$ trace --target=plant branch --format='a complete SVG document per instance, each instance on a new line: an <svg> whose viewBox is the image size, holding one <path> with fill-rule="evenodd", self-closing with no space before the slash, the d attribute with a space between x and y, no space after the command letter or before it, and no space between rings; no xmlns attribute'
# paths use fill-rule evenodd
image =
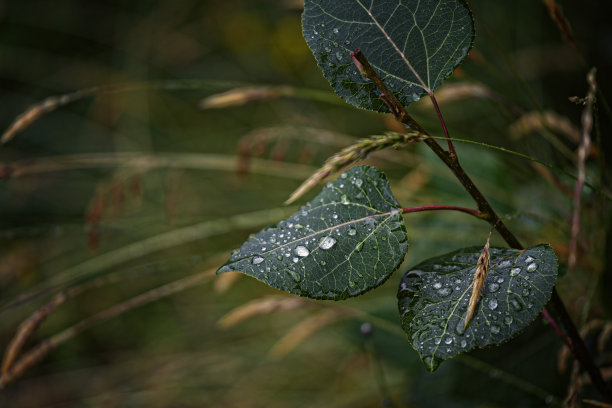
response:
<svg viewBox="0 0 612 408"><path fill-rule="evenodd" d="M450 169L464 188L476 202L481 218L493 225L497 225L497 230L511 248L524 249L517 237L511 232L495 212L487 200L461 166L456 158L451 156L449 152L444 151L432 137L412 118L408 115L395 96L389 93L388 89L360 51L356 50L351 57L363 75L374 82L385 95L385 100L394 104L390 108L396 119L411 128L417 130L425 136L424 141L432 150ZM553 288L550 304L557 315L571 342L575 357L589 374L593 384L606 401L612 401L612 397L602 377L599 369L595 364L555 288Z"/></svg>
<svg viewBox="0 0 612 408"><path fill-rule="evenodd" d="M429 211L436 211L445 210L456 211L466 213L474 216L478 218L483 218L481 212L477 210L463 207L442 205L434 205L430 206L420 206L416 207L404 208L400 212L404 214L411 213Z"/></svg>

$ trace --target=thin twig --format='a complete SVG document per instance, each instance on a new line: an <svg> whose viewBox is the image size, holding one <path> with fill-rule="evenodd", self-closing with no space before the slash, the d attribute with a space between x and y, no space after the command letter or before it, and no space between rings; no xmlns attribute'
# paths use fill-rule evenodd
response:
<svg viewBox="0 0 612 408"><path fill-rule="evenodd" d="M587 81L589 85L589 90L585 99L585 107L582 114L582 127L580 144L578 149L577 170L577 180L575 184L573 203L573 211L571 221L571 237L569 245L568 268L571 271L575 267L577 258L577 247L578 237L580 230L580 220L581 200L582 192L586 176L585 162L590 149L591 143L590 133L593 125L593 120L592 111L597 88L595 77L596 71L594 67L589 73L587 77Z"/></svg>

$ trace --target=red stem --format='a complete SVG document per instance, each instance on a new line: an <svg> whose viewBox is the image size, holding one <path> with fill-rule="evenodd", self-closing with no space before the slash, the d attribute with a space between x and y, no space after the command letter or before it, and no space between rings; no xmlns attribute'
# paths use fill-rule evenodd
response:
<svg viewBox="0 0 612 408"><path fill-rule="evenodd" d="M482 213L477 210L463 207L442 205L434 205L432 206L422 206L407 208L403 208L401 211L403 214L416 212L431 211L447 210L463 212L474 216L478 218L482 218Z"/></svg>
<svg viewBox="0 0 612 408"><path fill-rule="evenodd" d="M442 126L443 132L447 140L448 144L449 153L452 158L456 160L456 154L453 143L450 138L448 130L440 109L436 99L432 91L429 95L439 120Z"/></svg>

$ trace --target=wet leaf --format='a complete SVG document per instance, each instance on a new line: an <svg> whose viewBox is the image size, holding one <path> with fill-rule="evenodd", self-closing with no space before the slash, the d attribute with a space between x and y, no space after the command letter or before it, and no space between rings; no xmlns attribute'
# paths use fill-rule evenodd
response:
<svg viewBox="0 0 612 408"><path fill-rule="evenodd" d="M447 78L466 56L472 44L474 32L471 14L465 2L460 0L306 0L303 18L303 34L325 76L339 96L357 107L384 112L389 111L378 97L379 93L374 84L363 77L351 61L350 53L359 48L386 84L404 105L417 100L424 94L435 89Z"/></svg>
<svg viewBox="0 0 612 408"><path fill-rule="evenodd" d="M386 177L375 168L364 166L352 168L324 188L320 194L307 204L297 213L276 225L264 229L246 241L217 272L240 271L276 288L312 298L338 300L361 294L382 284L402 262L408 247L407 236L399 205L391 193Z"/></svg>
<svg viewBox="0 0 612 408"><path fill-rule="evenodd" d="M549 299L557 276L557 257L549 245L539 245L523 251L505 248L490 248L490 269L485 281L483 291L474 316L470 323L464 328L465 318L472 289L473 277L482 247L465 248L445 255L427 260L411 269L402 279L398 293L398 303L402 326L429 371L433 371L446 359L471 350L508 341L535 319Z"/></svg>

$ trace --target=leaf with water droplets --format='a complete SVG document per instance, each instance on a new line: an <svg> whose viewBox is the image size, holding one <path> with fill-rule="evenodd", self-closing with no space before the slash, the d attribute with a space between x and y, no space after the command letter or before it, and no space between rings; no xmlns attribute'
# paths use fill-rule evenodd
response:
<svg viewBox="0 0 612 408"><path fill-rule="evenodd" d="M392 194L387 180L383 173L372 167L361 166L352 168L329 184L297 213L276 225L268 227L248 239L217 272L239 271L256 278L273 287L312 298L337 300L361 294L383 283L400 265L407 251L408 243L400 206Z"/></svg>
<svg viewBox="0 0 612 408"><path fill-rule="evenodd" d="M549 299L557 276L557 257L549 245L538 245L522 251L508 248L491 248L488 274L473 318L465 328L465 319L473 284L473 276L483 247L469 247L425 261L413 268L403 276L398 293L398 303L402 327L408 335L428 370L433 371L446 359L471 350L505 342L516 335L535 319ZM442 339L449 347L440 347Z"/></svg>
<svg viewBox="0 0 612 408"><path fill-rule="evenodd" d="M381 78L404 105L417 100L424 94L433 91L448 77L467 55L474 37L473 23L470 11L463 0L306 0L302 20L304 37L314 54L319 66L337 94L350 103L358 107L383 112L389 111L378 96L380 92L373 83L363 77L351 60L350 53L359 47Z"/></svg>

